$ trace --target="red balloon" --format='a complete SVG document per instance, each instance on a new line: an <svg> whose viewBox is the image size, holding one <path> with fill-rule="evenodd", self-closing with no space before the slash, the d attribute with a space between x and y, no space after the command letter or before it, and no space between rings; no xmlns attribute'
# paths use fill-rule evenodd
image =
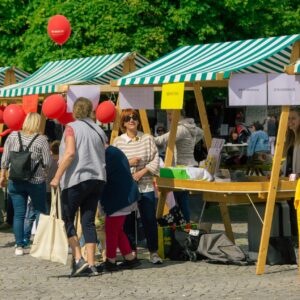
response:
<svg viewBox="0 0 300 300"><path fill-rule="evenodd" d="M49 37L56 43L60 45L64 44L69 38L71 33L71 29L69 20L64 16L62 15L55 15L50 18L48 22L48 29L47 27Z"/></svg>
<svg viewBox="0 0 300 300"><path fill-rule="evenodd" d="M109 100L108 100L99 104L96 110L96 116L97 120L103 123L108 123L113 122L116 116L116 111L115 106L113 102Z"/></svg>
<svg viewBox="0 0 300 300"><path fill-rule="evenodd" d="M58 122L61 123L63 125L65 125L69 123L74 121L74 119L72 113L68 113L66 112L56 120L60 121Z"/></svg>
<svg viewBox="0 0 300 300"><path fill-rule="evenodd" d="M15 130L20 130L22 127L26 115L23 109L20 105L14 104L9 104L4 111L3 116L4 122L10 129Z"/></svg>
<svg viewBox="0 0 300 300"><path fill-rule="evenodd" d="M57 119L63 115L66 110L66 103L64 97L58 94L54 94L46 98L42 106L42 110L45 116L50 119Z"/></svg>
<svg viewBox="0 0 300 300"><path fill-rule="evenodd" d="M4 122L3 117L3 113L6 107L1 105L0 108L0 124L3 124Z"/></svg>

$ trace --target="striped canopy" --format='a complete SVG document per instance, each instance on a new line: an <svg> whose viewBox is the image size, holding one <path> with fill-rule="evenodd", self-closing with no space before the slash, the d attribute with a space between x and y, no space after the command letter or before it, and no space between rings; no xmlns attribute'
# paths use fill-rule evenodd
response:
<svg viewBox="0 0 300 300"><path fill-rule="evenodd" d="M225 79L229 77L231 72L248 73L284 73L284 67L290 63L292 44L300 38L300 34L296 35L264 38L230 42L197 45L193 46L185 46L181 47L159 59L136 71L120 78L117 82L117 86L136 85L150 85L179 82L189 82L205 80L216 80L218 73L223 73Z"/></svg>
<svg viewBox="0 0 300 300"><path fill-rule="evenodd" d="M300 72L300 61L299 59L295 65L294 70L295 73L299 74Z"/></svg>
<svg viewBox="0 0 300 300"><path fill-rule="evenodd" d="M4 86L4 82L6 71L12 69L14 72L16 78L16 82L18 82L29 76L30 74L18 68L14 67L0 67L0 87Z"/></svg>
<svg viewBox="0 0 300 300"><path fill-rule="evenodd" d="M60 85L85 84L109 84L111 80L116 80L122 76L124 61L133 54L129 52L110 55L65 60L46 63L34 73L19 83L0 89L0 97L11 97L35 94L44 94L57 92ZM150 62L150 61L138 54L134 54L134 58L136 67L139 68Z"/></svg>

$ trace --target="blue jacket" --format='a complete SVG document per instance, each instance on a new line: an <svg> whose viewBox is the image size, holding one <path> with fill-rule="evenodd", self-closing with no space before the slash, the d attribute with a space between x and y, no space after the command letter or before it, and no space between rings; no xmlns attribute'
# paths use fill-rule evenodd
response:
<svg viewBox="0 0 300 300"><path fill-rule="evenodd" d="M270 149L269 138L266 132L262 131L263 130L259 130L252 133L248 141L247 154L247 156L251 156L250 157L254 155L254 153L260 152L264 152L266 153L270 152Z"/></svg>
<svg viewBox="0 0 300 300"><path fill-rule="evenodd" d="M106 163L107 181L104 187L104 190L100 201L105 213L108 215L110 215L126 207L139 200L140 196L139 194L138 187L131 174L128 160L124 153L119 149L110 145L105 151Z"/></svg>

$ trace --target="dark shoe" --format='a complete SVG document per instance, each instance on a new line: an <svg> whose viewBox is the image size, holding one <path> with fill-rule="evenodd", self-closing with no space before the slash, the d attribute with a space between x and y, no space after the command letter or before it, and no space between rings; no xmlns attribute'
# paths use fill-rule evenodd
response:
<svg viewBox="0 0 300 300"><path fill-rule="evenodd" d="M117 264L115 263L113 263L108 260L106 260L103 264L104 273L105 272L115 272L120 270Z"/></svg>
<svg viewBox="0 0 300 300"><path fill-rule="evenodd" d="M99 272L97 267L95 266L88 266L88 268L84 270L84 271L80 273L80 275L85 276L89 276L89 277L93 276L97 276L101 275L101 272Z"/></svg>
<svg viewBox="0 0 300 300"><path fill-rule="evenodd" d="M78 276L80 274L88 268L88 264L83 258L79 258L81 259L77 262L79 263L74 263L73 266L71 276L74 277Z"/></svg>
<svg viewBox="0 0 300 300"><path fill-rule="evenodd" d="M134 260L126 260L126 259L117 266L121 268L122 269L132 269L137 267L141 265L141 262L136 258L132 259Z"/></svg>

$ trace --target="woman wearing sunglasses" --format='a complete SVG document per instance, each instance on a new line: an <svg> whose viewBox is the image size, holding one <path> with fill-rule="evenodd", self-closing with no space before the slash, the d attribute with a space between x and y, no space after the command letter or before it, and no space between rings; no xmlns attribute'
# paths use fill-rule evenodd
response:
<svg viewBox="0 0 300 300"><path fill-rule="evenodd" d="M150 254L150 261L154 264L159 264L163 262L157 253L158 247L158 239L156 215L155 216L156 206L153 184L153 176L159 174L159 160L158 151L152 136L139 131L140 127L140 121L138 113L136 110L126 109L121 114L120 126L123 134L115 139L113 145L122 150L128 158L133 178L137 182L141 198L138 203L138 206ZM132 224L129 217L125 224L125 230L130 240L133 249L136 249L132 235L134 236L134 227L128 228L128 224Z"/></svg>

